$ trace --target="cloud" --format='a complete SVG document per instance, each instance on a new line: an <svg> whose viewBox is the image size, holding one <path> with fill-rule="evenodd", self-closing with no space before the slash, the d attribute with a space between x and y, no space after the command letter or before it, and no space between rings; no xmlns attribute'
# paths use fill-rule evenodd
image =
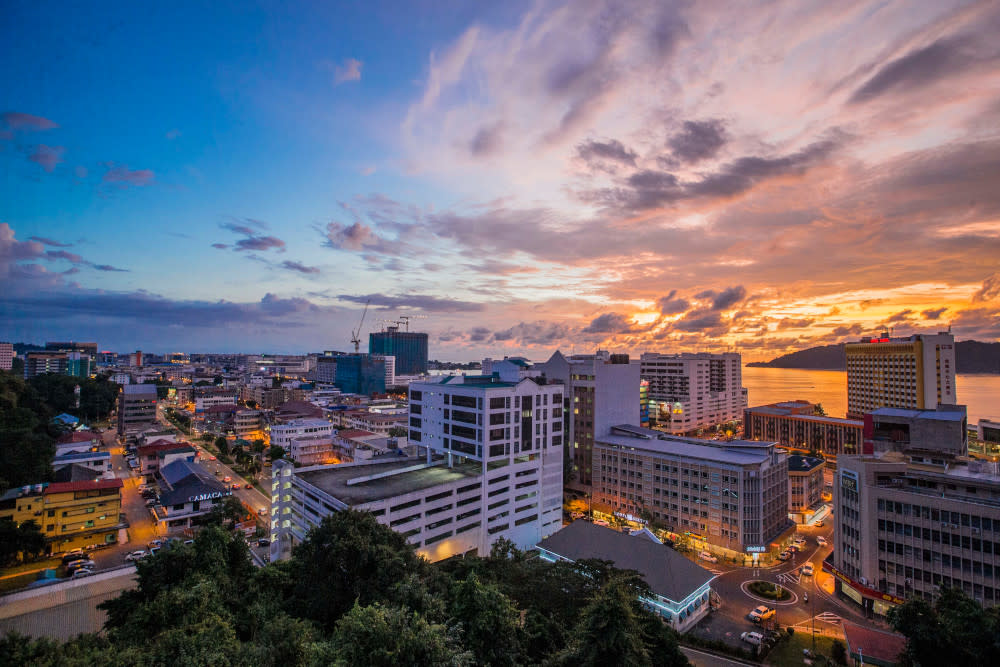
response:
<svg viewBox="0 0 1000 667"><path fill-rule="evenodd" d="M416 294L393 296L374 293L376 294L358 295L341 294L336 297L341 300L361 304L367 304L388 309L405 308L410 308L434 312L476 312L485 310L484 304L480 303Z"/></svg>
<svg viewBox="0 0 1000 667"><path fill-rule="evenodd" d="M973 302L978 302L989 301L1000 297L1000 273L994 273L983 281L981 288L973 296Z"/></svg>
<svg viewBox="0 0 1000 667"><path fill-rule="evenodd" d="M48 246L64 248L72 246L74 244L60 242L47 237L31 236L29 240L38 242Z"/></svg>
<svg viewBox="0 0 1000 667"><path fill-rule="evenodd" d="M56 123L46 118L29 114L17 112L4 112L0 117L7 126L13 130L43 131L60 127Z"/></svg>
<svg viewBox="0 0 1000 667"><path fill-rule="evenodd" d="M840 326L834 329L830 334L835 337L854 336L860 335L864 332L864 328L859 324L855 324L848 326Z"/></svg>
<svg viewBox="0 0 1000 667"><path fill-rule="evenodd" d="M699 309L690 312L678 320L670 324L670 330L685 332L698 332L712 336L720 335L725 332L727 326L717 309Z"/></svg>
<svg viewBox="0 0 1000 667"><path fill-rule="evenodd" d="M103 182L116 185L123 187L132 186L141 187L149 185L154 181L155 175L153 171L148 169L131 170L127 165L107 165L107 169L102 178Z"/></svg>
<svg viewBox="0 0 1000 667"><path fill-rule="evenodd" d="M364 176L369 176L374 174L377 170L376 166L372 165L367 165L362 168L359 173Z"/></svg>
<svg viewBox="0 0 1000 667"><path fill-rule="evenodd" d="M493 334L493 343L511 341L526 346L537 346L550 347L566 340L571 333L571 329L567 324L555 322L536 321L532 322L521 322L505 330L497 331Z"/></svg>
<svg viewBox="0 0 1000 667"><path fill-rule="evenodd" d="M613 312L603 314L593 319L588 326L581 330L582 333L597 333L614 334L631 333L637 330L625 315Z"/></svg>
<svg viewBox="0 0 1000 667"><path fill-rule="evenodd" d="M938 320L944 312L949 309L946 307L942 307L940 308L932 309L928 309L921 311L921 313L925 319L932 320Z"/></svg>
<svg viewBox="0 0 1000 667"><path fill-rule="evenodd" d="M102 264L92 264L91 266L95 269L100 271L109 272L129 272L129 270L125 269L118 268L110 265Z"/></svg>
<svg viewBox="0 0 1000 667"><path fill-rule="evenodd" d="M492 333L490 329L485 327L474 327L469 333L468 340L475 343L488 342L491 338Z"/></svg>
<svg viewBox="0 0 1000 667"><path fill-rule="evenodd" d="M668 139L667 144L676 158L686 163L695 163L715 156L727 140L725 128L723 121L715 119L700 121L685 121L682 130Z"/></svg>
<svg viewBox="0 0 1000 667"><path fill-rule="evenodd" d="M234 250L238 252L247 250L262 251L266 251L272 249L277 249L280 251L284 251L286 245L284 241L274 236L252 236L252 237L237 240L234 246Z"/></svg>
<svg viewBox="0 0 1000 667"><path fill-rule="evenodd" d="M874 307L880 305L884 303L884 299L867 299L859 302L859 308L863 311L869 308Z"/></svg>
<svg viewBox="0 0 1000 667"><path fill-rule="evenodd" d="M87 168L83 166L79 165L74 168L74 173L76 177L80 179L84 179L88 176L89 172Z"/></svg>
<svg viewBox="0 0 1000 667"><path fill-rule="evenodd" d="M777 326L777 330L780 331L791 329L799 329L806 328L815 323L816 319L806 318L799 319L785 318L778 322Z"/></svg>
<svg viewBox="0 0 1000 667"><path fill-rule="evenodd" d="M212 249L213 248L223 250L229 248L229 245L222 243L215 243L211 244Z"/></svg>
<svg viewBox="0 0 1000 667"><path fill-rule="evenodd" d="M66 149L62 146L51 146L39 144L29 156L29 160L38 164L47 172L51 173L59 163L63 162L63 155Z"/></svg>
<svg viewBox="0 0 1000 667"><path fill-rule="evenodd" d="M320 269L317 267L304 265L296 261L285 260L281 263L281 267L290 270L306 274L316 274L320 273Z"/></svg>
<svg viewBox="0 0 1000 667"><path fill-rule="evenodd" d="M636 163L637 153L627 148L618 140L610 140L606 142L590 141L577 146L577 155L587 162L606 160L634 167Z"/></svg>
<svg viewBox="0 0 1000 667"><path fill-rule="evenodd" d="M488 156L500 150L502 144L503 122L494 123L482 126L477 132L469 144L469 149L471 154L478 157Z"/></svg>
<svg viewBox="0 0 1000 667"><path fill-rule="evenodd" d="M334 67L334 84L338 85L345 82L356 81L361 81L361 70L363 66L362 61L352 58L346 58L342 64Z"/></svg>
<svg viewBox="0 0 1000 667"><path fill-rule="evenodd" d="M911 309L905 309L890 316L886 320L887 323L895 323L904 322L909 319L910 316L914 314L914 311Z"/></svg>
<svg viewBox="0 0 1000 667"><path fill-rule="evenodd" d="M220 227L246 237L235 241L231 246L235 252L252 251L265 251L276 248L279 252L284 252L286 244L282 239L269 235L265 236L259 235L255 228L262 229L268 228L267 224L261 221L250 219L244 219L239 222L228 222L220 224ZM212 247L218 249L227 249L229 245L221 243L213 243Z"/></svg>
<svg viewBox="0 0 1000 667"><path fill-rule="evenodd" d="M746 289L741 285L725 288L720 293L713 290L706 290L696 295L697 299L712 299L711 310L726 310L743 301L746 297Z"/></svg>
<svg viewBox="0 0 1000 667"><path fill-rule="evenodd" d="M62 250L57 251L45 251L46 258L52 260L57 260L62 259L74 263L83 263L84 259L80 255Z"/></svg>

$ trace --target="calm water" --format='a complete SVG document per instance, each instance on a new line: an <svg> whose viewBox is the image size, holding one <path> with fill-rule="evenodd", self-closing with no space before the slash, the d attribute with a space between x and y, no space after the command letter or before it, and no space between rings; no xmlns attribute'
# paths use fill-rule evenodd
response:
<svg viewBox="0 0 1000 667"><path fill-rule="evenodd" d="M822 404L827 414L838 417L845 416L847 404L846 372L811 370L743 367L743 385L748 388L750 407L787 400L803 399ZM956 381L958 402L968 406L968 422L971 426L986 417L1000 418L1000 374L984 375L958 375Z"/></svg>

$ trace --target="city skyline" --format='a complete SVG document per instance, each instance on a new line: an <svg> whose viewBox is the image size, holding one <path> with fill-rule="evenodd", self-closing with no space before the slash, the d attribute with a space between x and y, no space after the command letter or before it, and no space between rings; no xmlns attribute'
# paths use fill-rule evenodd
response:
<svg viewBox="0 0 1000 667"><path fill-rule="evenodd" d="M518 2L491 7L449 3L380 3L362 8L280 5L149 8L104 5L94 13L41 3L14 7L5 26L0 111L0 323L0 340L97 340L102 349L301 352L348 348L365 303L371 302L363 336L402 313L427 316L410 328L430 333L430 357L467 361L505 353L543 359L553 350L740 351L746 361L766 360L797 349L849 340L892 326L898 335L952 329L957 339L1000 339L1000 67L1000 8L994 3L781 3L733 9L676 3Z"/></svg>

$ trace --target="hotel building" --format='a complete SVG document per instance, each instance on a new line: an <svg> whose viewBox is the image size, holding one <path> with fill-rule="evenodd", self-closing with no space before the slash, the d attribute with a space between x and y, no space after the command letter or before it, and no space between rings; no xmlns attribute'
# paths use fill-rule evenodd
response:
<svg viewBox="0 0 1000 667"><path fill-rule="evenodd" d="M709 354L672 354L646 353L640 356L641 378L649 383L648 389L650 422L676 435L691 434L701 429L740 419L746 406L746 393L742 385L741 355L737 353Z"/></svg>
<svg viewBox="0 0 1000 667"><path fill-rule="evenodd" d="M471 551L486 555L495 541L503 537L526 549L561 527L563 452L563 386L529 379L507 383L495 377L453 376L410 385L410 443L427 448L426 458L385 458L379 463L356 463L295 469L291 462L275 461L272 473L271 560L287 557L292 546L304 539L309 529L332 512L351 508L370 511L378 521L405 535L421 554L434 561Z"/></svg>
<svg viewBox="0 0 1000 667"><path fill-rule="evenodd" d="M655 430L623 425L612 428L611 433L595 440L594 457L595 472L593 500L593 510L654 523L676 534L684 534L728 556L752 555L779 550L776 541L792 528L788 516L788 455L772 442L742 441L719 442L674 436Z"/></svg>
<svg viewBox="0 0 1000 667"><path fill-rule="evenodd" d="M813 414L814 404L800 400L777 403L745 409L743 414L744 438L751 440L773 441L790 449L805 451L818 451L829 457L835 457L841 454L859 454L863 436L863 420L838 418Z"/></svg>
<svg viewBox="0 0 1000 667"><path fill-rule="evenodd" d="M955 378L956 368L954 338L949 332L935 335L920 334L902 338L890 338L887 334L845 345L848 387L848 417L858 418L881 407L891 407L933 411L938 404L953 404L957 403Z"/></svg>

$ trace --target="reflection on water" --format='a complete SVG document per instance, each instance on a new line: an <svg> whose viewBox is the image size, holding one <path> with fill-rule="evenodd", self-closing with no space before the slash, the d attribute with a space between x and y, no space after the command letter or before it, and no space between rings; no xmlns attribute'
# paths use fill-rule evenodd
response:
<svg viewBox="0 0 1000 667"><path fill-rule="evenodd" d="M814 370L743 367L743 385L748 388L750 406L763 405L782 401L800 399L822 404L828 415L838 417L845 416L847 404L847 389L846 372ZM979 419L989 417L1000 418L1000 374L984 375L958 375L956 381L958 403L968 405L969 425L975 424Z"/></svg>

